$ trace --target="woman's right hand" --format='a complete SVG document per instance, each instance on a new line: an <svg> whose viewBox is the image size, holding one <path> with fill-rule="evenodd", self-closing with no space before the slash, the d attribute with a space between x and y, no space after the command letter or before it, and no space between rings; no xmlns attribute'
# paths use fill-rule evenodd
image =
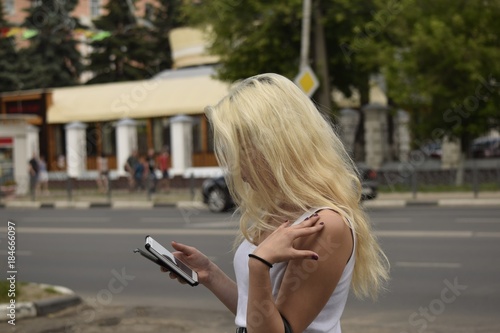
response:
<svg viewBox="0 0 500 333"><path fill-rule="evenodd" d="M198 250L196 248L172 241L171 245L177 251L173 253L175 257L186 264L195 271L197 272L198 277L198 281L200 284L204 284L208 281L210 274L210 270L213 264L208 257ZM176 279L183 284L187 283L181 278L180 278L174 273L163 267L160 268L164 272L170 272L169 276L172 279Z"/></svg>

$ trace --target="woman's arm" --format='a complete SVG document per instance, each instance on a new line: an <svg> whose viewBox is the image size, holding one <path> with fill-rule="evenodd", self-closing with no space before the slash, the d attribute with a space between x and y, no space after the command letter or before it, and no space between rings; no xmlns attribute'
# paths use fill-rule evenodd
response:
<svg viewBox="0 0 500 333"><path fill-rule="evenodd" d="M290 227L280 227L259 246L253 253L273 263L281 261L286 257L289 261L279 292L277 300L273 300L269 269L263 263L251 259L249 263L250 275L248 308L247 317L247 328L249 333L261 333L285 332L282 317L286 318L294 332L301 332L306 329L323 308L333 292L340 278L351 253L353 244L350 229L338 214L331 211L324 211L298 225Z"/></svg>

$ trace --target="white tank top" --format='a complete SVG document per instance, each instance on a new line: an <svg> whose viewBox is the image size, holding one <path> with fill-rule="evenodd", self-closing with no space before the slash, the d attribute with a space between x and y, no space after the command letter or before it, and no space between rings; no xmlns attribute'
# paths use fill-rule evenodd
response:
<svg viewBox="0 0 500 333"><path fill-rule="evenodd" d="M341 333L340 318L343 312L347 299L352 278L355 261L355 253L356 239L354 229L353 231L354 241L352 254L348 262L334 291L327 302L325 306L318 315L307 328L303 333ZM235 323L238 327L246 327L249 278L248 255L254 251L256 246L246 240L244 240L237 250L234 256L234 268L236 277L238 292L238 302ZM273 298L276 300L283 277L287 266L287 262L282 262L273 265L270 271ZM331 209L329 206L322 208L314 208L306 212L293 223L295 224L301 223L305 218L322 209ZM353 229L352 223L348 219L351 229Z"/></svg>

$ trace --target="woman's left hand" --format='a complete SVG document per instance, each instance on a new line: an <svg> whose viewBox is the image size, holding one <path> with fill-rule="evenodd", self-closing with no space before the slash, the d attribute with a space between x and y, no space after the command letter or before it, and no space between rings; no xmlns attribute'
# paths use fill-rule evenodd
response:
<svg viewBox="0 0 500 333"><path fill-rule="evenodd" d="M296 239L301 237L308 236L321 231L324 227L324 223L319 221L320 218L318 214L314 214L299 224L295 225L291 225L291 222L285 222L279 227L263 241L258 246L253 253L255 255L264 259L272 264L287 261L294 259L311 259L318 260L318 254L313 251L307 250L299 250L294 248L293 244Z"/></svg>

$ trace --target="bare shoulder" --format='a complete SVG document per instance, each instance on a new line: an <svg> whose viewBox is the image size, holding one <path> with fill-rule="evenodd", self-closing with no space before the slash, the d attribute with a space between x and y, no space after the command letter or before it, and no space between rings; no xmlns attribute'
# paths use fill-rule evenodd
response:
<svg viewBox="0 0 500 333"><path fill-rule="evenodd" d="M306 249L317 249L320 244L336 244L340 247L337 249L345 248L348 252L352 245L352 236L350 227L343 217L335 211L330 209L323 209L317 212L320 218L318 223L324 223L324 227L321 232L301 239L297 245L298 247Z"/></svg>

